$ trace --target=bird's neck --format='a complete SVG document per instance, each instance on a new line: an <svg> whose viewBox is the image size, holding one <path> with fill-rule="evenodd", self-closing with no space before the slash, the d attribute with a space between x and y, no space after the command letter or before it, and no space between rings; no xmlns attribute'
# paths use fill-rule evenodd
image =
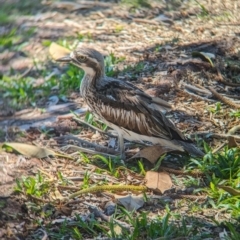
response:
<svg viewBox="0 0 240 240"><path fill-rule="evenodd" d="M80 92L83 98L90 92L96 90L96 86L100 83L100 81L104 79L104 77L105 73L102 71L97 69L95 70L91 68L85 67L83 69L85 73L81 83L80 90Z"/></svg>

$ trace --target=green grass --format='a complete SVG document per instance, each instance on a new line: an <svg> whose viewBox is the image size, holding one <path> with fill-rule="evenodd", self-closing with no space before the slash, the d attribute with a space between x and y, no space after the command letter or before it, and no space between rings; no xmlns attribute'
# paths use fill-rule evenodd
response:
<svg viewBox="0 0 240 240"><path fill-rule="evenodd" d="M132 7L138 8L143 7L149 8L151 7L150 2L149 0L121 0L121 3L129 5Z"/></svg>
<svg viewBox="0 0 240 240"><path fill-rule="evenodd" d="M226 230L226 239L238 239L240 224L235 224L239 221L240 195L234 196L219 187L221 185L229 186L233 189L240 190L240 150L236 148L226 149L220 153L213 155L211 150L205 143L205 150L207 153L203 159L189 159L190 161L185 170L200 170L206 175L200 178L188 176L182 176L184 187L196 186L194 191L204 193L208 196L205 201L201 203L184 199L172 203L163 199L158 201L156 206L161 206L161 214L151 214L143 208L142 210L130 212L123 208L118 206L108 222L100 221L96 218L89 218L85 219L83 213L76 215L73 220L59 223L57 227L49 223L48 219L52 217L56 204L53 202L48 210L44 209L44 204L28 203L28 207L34 216L41 216L41 222L39 226L44 227L51 239L58 239L64 237L71 237L74 239L84 239L84 237L96 237L100 234L111 239L125 239L129 240L142 239L155 239L159 238L168 239L172 239L182 237L193 240L198 239L212 238L216 237L217 231ZM16 191L27 196L31 196L39 198L44 198L52 193L54 185L39 172L36 177L27 177L17 181ZM124 169L116 159L111 159L97 155L92 158L90 158L86 154L81 155L82 161L88 164L97 161L104 168L95 168L96 173L106 172L116 178L122 177L130 172L124 173ZM216 213L219 211L225 212L231 215L231 221L217 220L213 217L200 217L199 212L212 210ZM90 174L86 171L81 184L81 189L88 188L93 185ZM65 186L72 185L73 183L64 178L60 172L57 175L58 183ZM144 176L145 170L141 161L139 161L137 173L141 171ZM106 179L96 184L107 184ZM186 208L184 216L181 212L182 207ZM147 204L150 201L149 196L145 199ZM125 166L127 171L129 166Z"/></svg>
<svg viewBox="0 0 240 240"><path fill-rule="evenodd" d="M114 53L110 53L104 60L105 64L105 71L107 76L110 77L116 77L118 73L118 70L115 69L115 65L119 63L124 61L125 59L125 57L121 57L119 58L114 55Z"/></svg>
<svg viewBox="0 0 240 240"><path fill-rule="evenodd" d="M53 74L49 79L49 73L46 69L38 73L41 75L46 77L45 81L41 84L36 86L36 78L32 77L22 77L11 75L13 76L4 75L0 76L0 90L1 96L8 100L8 105L19 110L25 106L30 105L35 107L40 99L47 99L52 93L56 94L56 90L57 88L57 93L60 98L64 97L73 91L79 91L81 80L84 74L82 70L72 65L69 65L68 70L59 77Z"/></svg>
<svg viewBox="0 0 240 240"><path fill-rule="evenodd" d="M31 15L33 15L38 11L41 4L41 2L37 0L24 0L22 1L3 1L1 2L0 15L0 25L8 23L11 23L17 20L18 16Z"/></svg>

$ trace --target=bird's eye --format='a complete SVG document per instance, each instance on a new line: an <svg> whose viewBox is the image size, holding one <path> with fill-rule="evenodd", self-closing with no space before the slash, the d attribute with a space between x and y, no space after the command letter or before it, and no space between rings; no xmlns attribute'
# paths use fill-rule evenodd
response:
<svg viewBox="0 0 240 240"><path fill-rule="evenodd" d="M86 56L80 55L76 57L78 58L77 59L82 62L86 60Z"/></svg>

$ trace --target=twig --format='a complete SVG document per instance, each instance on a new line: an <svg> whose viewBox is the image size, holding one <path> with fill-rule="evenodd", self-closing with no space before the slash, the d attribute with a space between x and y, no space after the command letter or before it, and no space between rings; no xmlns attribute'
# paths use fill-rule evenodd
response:
<svg viewBox="0 0 240 240"><path fill-rule="evenodd" d="M19 79L20 79L25 77L32 69L32 67L29 68L20 75L16 78Z"/></svg>
<svg viewBox="0 0 240 240"><path fill-rule="evenodd" d="M47 232L41 229L38 230L40 231L45 235L40 239L43 240L47 240L48 238Z"/></svg>
<svg viewBox="0 0 240 240"><path fill-rule="evenodd" d="M232 135L239 130L240 130L240 125L239 125L232 127L228 132L227 134Z"/></svg>
<svg viewBox="0 0 240 240"><path fill-rule="evenodd" d="M187 135L191 138L193 138L197 135L198 137L207 138L205 137L219 138L217 139L221 138L228 139L229 135L230 136L234 137L236 141L240 141L240 136L238 135L222 134L207 132L196 132L193 134L191 134Z"/></svg>
<svg viewBox="0 0 240 240"><path fill-rule="evenodd" d="M240 87L240 84L236 83L229 82L224 80L224 79L219 69L217 68L218 77L217 81L218 81L228 86L236 87Z"/></svg>
<svg viewBox="0 0 240 240"><path fill-rule="evenodd" d="M94 155L95 154L103 155L107 157L114 158L117 156L115 155L113 155L102 152L97 151L86 148L81 147L72 145L68 145L63 147L64 149L64 151L71 149L72 150L79 151L87 153ZM119 154L118 151L117 153Z"/></svg>
<svg viewBox="0 0 240 240"><path fill-rule="evenodd" d="M111 218L103 213L102 211L97 208L97 207L90 204L86 202L84 203L88 206L90 207L88 208L90 212L94 214L95 217L100 217L103 221L110 222L111 220ZM132 226L124 222L113 218L112 220L123 227L129 230L130 230Z"/></svg>
<svg viewBox="0 0 240 240"><path fill-rule="evenodd" d="M207 95L211 96L212 95L211 92L206 89L201 89L195 86L196 85L191 85L184 83L181 84L186 88L195 92L197 92Z"/></svg>
<svg viewBox="0 0 240 240"><path fill-rule="evenodd" d="M170 173L183 175L198 176L203 176L204 174L203 172L196 170L190 171L192 172L186 172L185 170L171 169L173 168L163 167L161 165L160 169Z"/></svg>
<svg viewBox="0 0 240 240"><path fill-rule="evenodd" d="M139 191L143 192L147 191L147 187L146 186L142 186L126 185L102 185L100 186L95 186L90 188L84 189L81 190L72 194L67 198L70 199L80 196L79 195L90 193L93 193L107 191Z"/></svg>
<svg viewBox="0 0 240 240"><path fill-rule="evenodd" d="M215 149L211 152L214 153L214 154L221 150L227 143L226 141L223 143Z"/></svg>
<svg viewBox="0 0 240 240"><path fill-rule="evenodd" d="M72 135L65 135L67 136L56 137L53 139L60 140L73 140L77 142L82 145L83 144L84 144L95 149L100 151L101 153L102 151L107 153L114 154L118 153L118 152L112 149L104 147L100 145L93 143L87 141L79 138Z"/></svg>
<svg viewBox="0 0 240 240"><path fill-rule="evenodd" d="M240 99L240 96L239 95L225 94L224 93L225 96L233 99Z"/></svg>
<svg viewBox="0 0 240 240"><path fill-rule="evenodd" d="M106 135L110 137L114 137L116 138L117 136L110 133L104 131L84 121L76 117L73 117L73 120L77 121L79 123L87 126L96 131L97 131L102 134Z"/></svg>
<svg viewBox="0 0 240 240"><path fill-rule="evenodd" d="M157 21L145 19L137 18L133 18L132 20L138 23L144 23L148 24L159 25L159 23Z"/></svg>
<svg viewBox="0 0 240 240"><path fill-rule="evenodd" d="M215 104L216 100L210 99L209 99L205 97L200 96L193 93L191 93L187 90L183 90L183 92L188 94L188 95L192 96L198 100L202 100L210 102L214 102Z"/></svg>
<svg viewBox="0 0 240 240"><path fill-rule="evenodd" d="M168 196L174 199L180 199L178 198L183 199L185 199L194 200L192 201L197 200L206 200L206 196L198 196L192 195L176 194L165 194Z"/></svg>
<svg viewBox="0 0 240 240"><path fill-rule="evenodd" d="M209 88L209 89L216 98L220 100L224 103L234 108L240 109L240 105L233 102L231 100L224 97L217 92L214 88L210 87Z"/></svg>

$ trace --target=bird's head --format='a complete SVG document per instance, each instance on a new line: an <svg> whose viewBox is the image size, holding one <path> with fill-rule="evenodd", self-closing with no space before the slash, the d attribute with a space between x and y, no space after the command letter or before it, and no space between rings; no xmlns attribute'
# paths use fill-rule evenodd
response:
<svg viewBox="0 0 240 240"><path fill-rule="evenodd" d="M66 63L71 63L78 67L82 68L85 72L86 74L93 75L97 75L101 76L101 77L105 75L104 59L101 53L94 49L90 48L77 48L77 49L73 51L67 56L58 59L55 61Z"/></svg>

